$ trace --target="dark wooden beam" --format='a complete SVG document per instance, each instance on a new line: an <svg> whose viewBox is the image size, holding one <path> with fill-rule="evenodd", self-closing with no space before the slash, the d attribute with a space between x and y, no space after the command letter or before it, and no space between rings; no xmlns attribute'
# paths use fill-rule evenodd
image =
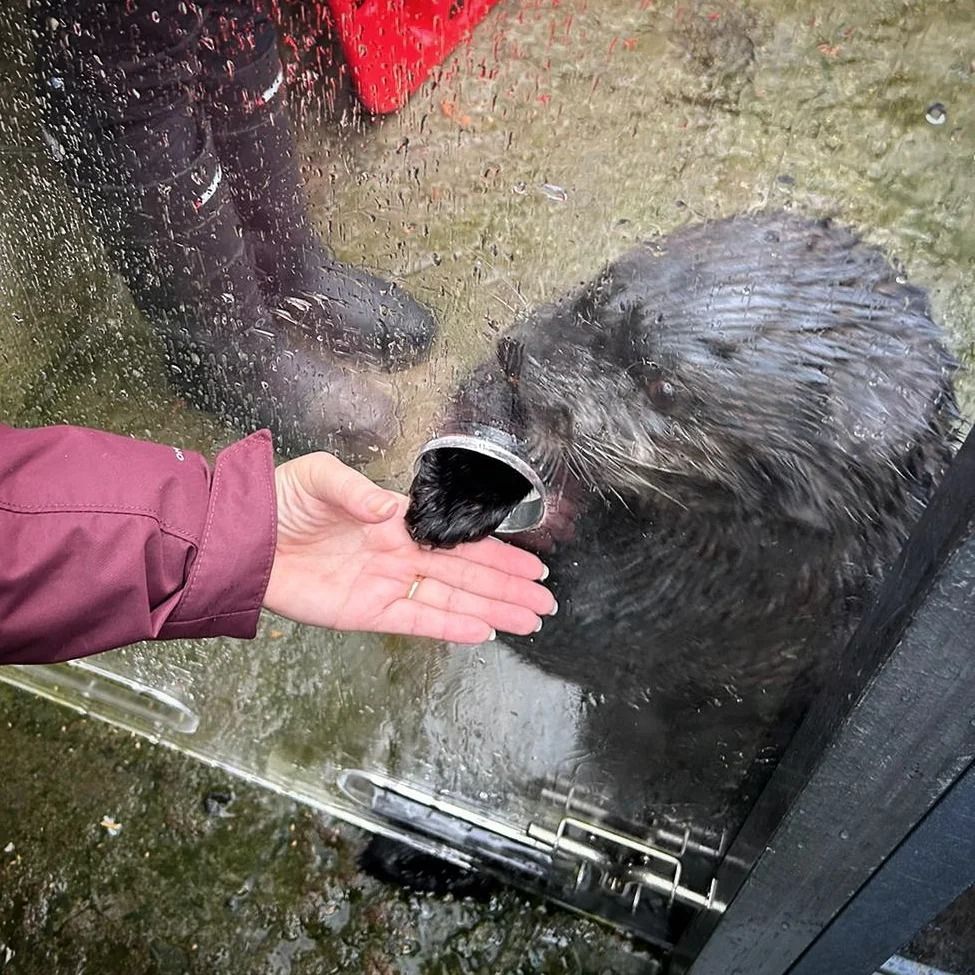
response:
<svg viewBox="0 0 975 975"><path fill-rule="evenodd" d="M730 905L721 917L701 915L678 945L672 969L694 975L783 975L791 969L966 770L975 754L975 439L970 435L839 664L833 680L812 706L775 774L737 837L719 874L718 898ZM873 969L843 968L852 975L868 975ZM901 944L915 932L904 930Z"/></svg>

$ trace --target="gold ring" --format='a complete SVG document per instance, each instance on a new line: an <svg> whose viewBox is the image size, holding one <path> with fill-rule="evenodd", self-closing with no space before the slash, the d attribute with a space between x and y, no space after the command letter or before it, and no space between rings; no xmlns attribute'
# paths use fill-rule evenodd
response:
<svg viewBox="0 0 975 975"><path fill-rule="evenodd" d="M418 588L424 577L418 575L411 584L406 597L409 600L413 599Z"/></svg>

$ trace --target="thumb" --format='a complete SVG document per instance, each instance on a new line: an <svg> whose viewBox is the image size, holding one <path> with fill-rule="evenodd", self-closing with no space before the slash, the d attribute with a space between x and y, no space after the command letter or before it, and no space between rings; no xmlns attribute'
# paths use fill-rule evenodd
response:
<svg viewBox="0 0 975 975"><path fill-rule="evenodd" d="M361 520L376 523L388 520L400 509L401 502L399 496L394 493L381 489L376 489L363 496L362 503L364 510L356 513Z"/></svg>
<svg viewBox="0 0 975 975"><path fill-rule="evenodd" d="M303 464L305 476L303 480L307 491L315 500L325 505L338 507L353 518L366 523L377 523L388 520L400 510L404 499L399 494L381 488L364 475L348 466L333 455L319 452L300 458Z"/></svg>

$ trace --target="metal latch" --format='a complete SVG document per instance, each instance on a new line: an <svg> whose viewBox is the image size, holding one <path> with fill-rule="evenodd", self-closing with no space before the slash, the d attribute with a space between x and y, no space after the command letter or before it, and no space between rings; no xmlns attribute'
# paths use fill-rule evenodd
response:
<svg viewBox="0 0 975 975"><path fill-rule="evenodd" d="M601 888L628 900L631 911L636 912L643 892L650 891L665 896L669 907L676 902L700 909L723 911L725 906L715 899L717 880L712 877L704 894L682 883L683 864L680 858L647 842L595 823L571 817L563 817L554 831L535 823L528 824L527 835L531 838L546 843L551 849L554 859L567 858L576 860L575 885L577 889L589 886L595 881Z"/></svg>

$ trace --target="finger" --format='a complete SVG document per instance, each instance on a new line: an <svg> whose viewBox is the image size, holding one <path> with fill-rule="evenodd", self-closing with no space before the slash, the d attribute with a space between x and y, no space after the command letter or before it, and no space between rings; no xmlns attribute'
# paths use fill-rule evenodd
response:
<svg viewBox="0 0 975 975"><path fill-rule="evenodd" d="M448 550L442 550L444 554L450 554L481 565L488 566L508 574L531 580L541 580L548 576L548 568L536 555L496 538L490 537L471 543L465 543Z"/></svg>
<svg viewBox="0 0 975 975"><path fill-rule="evenodd" d="M420 636L461 644L479 644L495 638L496 634L490 624L476 617L453 613L419 602L415 599L409 600L402 598L390 605L380 618L378 627L384 632Z"/></svg>
<svg viewBox="0 0 975 975"><path fill-rule="evenodd" d="M366 523L378 523L389 519L405 510L406 500L402 495L381 488L364 475L348 466L331 454L320 452L302 456L303 485L311 496L324 505L339 507L352 517Z"/></svg>
<svg viewBox="0 0 975 975"><path fill-rule="evenodd" d="M522 635L526 635L537 632L541 627L542 620L536 613L522 606L491 599L458 589L431 577L422 580L414 591L413 600L455 615L474 617L487 623L496 630Z"/></svg>
<svg viewBox="0 0 975 975"><path fill-rule="evenodd" d="M525 578L512 575L488 565L483 565L447 552L420 552L415 574L441 581L456 589L464 590L472 594L527 608L538 615L550 615L556 610L556 601L550 591L538 583Z"/></svg>

